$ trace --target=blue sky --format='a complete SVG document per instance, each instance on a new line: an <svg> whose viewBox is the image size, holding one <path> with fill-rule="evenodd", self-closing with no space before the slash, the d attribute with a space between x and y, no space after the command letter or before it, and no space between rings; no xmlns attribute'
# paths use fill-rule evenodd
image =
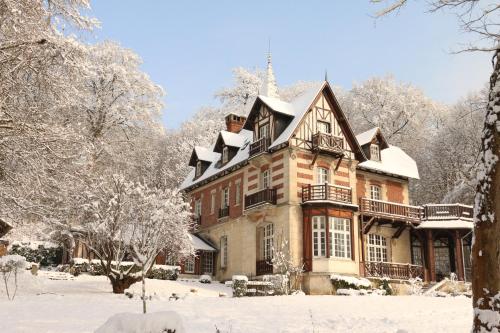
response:
<svg viewBox="0 0 500 333"><path fill-rule="evenodd" d="M375 76L391 74L398 80L411 83L424 90L427 95L441 102L452 103L470 91L480 89L488 80L490 69L490 54L451 54L452 50L459 48L459 44L469 37L460 32L455 17L447 13L426 14L425 1L412 2L398 14L376 21L370 16L378 9L367 0L345 1L277 1L216 1L105 0L93 2L92 14L102 22L102 28L95 31L93 39L101 40L110 39L136 51L144 60L143 69L166 90L164 118L165 127L174 128L204 105L215 105L214 92L232 83L231 69L237 66L252 68L265 66L268 39L271 38L274 70L279 85L288 85L300 80L322 80L326 68L330 83L349 89L353 83Z"/></svg>

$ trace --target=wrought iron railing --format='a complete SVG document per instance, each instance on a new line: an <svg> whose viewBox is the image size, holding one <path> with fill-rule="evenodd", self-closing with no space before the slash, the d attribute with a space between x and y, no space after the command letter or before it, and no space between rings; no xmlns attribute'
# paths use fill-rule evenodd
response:
<svg viewBox="0 0 500 333"><path fill-rule="evenodd" d="M229 215L229 205L228 207L222 208L219 209L219 218L228 217Z"/></svg>
<svg viewBox="0 0 500 333"><path fill-rule="evenodd" d="M256 276L268 274L273 274L273 266L271 262L270 264L270 260L259 260L257 261L256 262Z"/></svg>
<svg viewBox="0 0 500 333"><path fill-rule="evenodd" d="M272 188L267 188L251 194L245 196L245 209L248 209L257 206L261 204L267 203L275 205L277 201L277 190Z"/></svg>

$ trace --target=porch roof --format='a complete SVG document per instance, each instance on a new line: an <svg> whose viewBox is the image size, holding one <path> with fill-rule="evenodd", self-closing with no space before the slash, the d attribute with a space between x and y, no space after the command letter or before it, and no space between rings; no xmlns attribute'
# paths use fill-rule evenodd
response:
<svg viewBox="0 0 500 333"><path fill-rule="evenodd" d="M468 221L460 219L454 220L442 220L422 221L415 229L473 229L475 224L471 221Z"/></svg>
<svg viewBox="0 0 500 333"><path fill-rule="evenodd" d="M208 244L208 243L196 235L192 234L190 234L190 236L191 242L195 250L207 251L214 252L216 251L216 249Z"/></svg>

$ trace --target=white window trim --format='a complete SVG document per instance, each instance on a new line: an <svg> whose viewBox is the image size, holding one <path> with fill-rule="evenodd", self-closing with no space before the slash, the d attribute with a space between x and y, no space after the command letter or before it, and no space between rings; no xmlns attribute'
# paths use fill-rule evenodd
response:
<svg viewBox="0 0 500 333"><path fill-rule="evenodd" d="M184 272L187 273L194 273L195 271L195 259L194 257L190 257L188 258L187 258L184 264ZM188 269L188 262L191 266L192 264L192 269Z"/></svg>
<svg viewBox="0 0 500 333"><path fill-rule="evenodd" d="M199 177L201 175L202 163L200 160L198 160L196 166L196 177Z"/></svg>
<svg viewBox="0 0 500 333"><path fill-rule="evenodd" d="M205 252L201 257L202 261L203 259L202 268L203 272L201 273L206 274L213 275L213 256L212 252ZM208 257L209 259L210 265L208 265L206 264L207 260ZM207 271L207 267L210 267L209 271L208 269Z"/></svg>
<svg viewBox="0 0 500 333"><path fill-rule="evenodd" d="M379 145L375 144L371 144L370 147L370 159L374 161L380 161L381 159L380 153L380 149Z"/></svg>
<svg viewBox="0 0 500 333"><path fill-rule="evenodd" d="M222 152L222 163L224 164L228 162L229 160L229 148L226 146L224 146Z"/></svg>
<svg viewBox="0 0 500 333"><path fill-rule="evenodd" d="M216 201L216 191L212 191L211 194L210 201L211 199L210 208L210 213L211 215L215 213Z"/></svg>
<svg viewBox="0 0 500 333"><path fill-rule="evenodd" d="M324 134L332 134L332 127L331 123L327 121L317 120L317 131ZM321 130L321 126L318 126L321 124L328 124L329 132L325 132Z"/></svg>
<svg viewBox="0 0 500 333"><path fill-rule="evenodd" d="M271 188L271 173L270 169L266 169L265 171L261 172L260 177L260 189ZM267 186L266 187L266 182L267 182ZM267 178L267 181L266 180Z"/></svg>
<svg viewBox="0 0 500 333"><path fill-rule="evenodd" d="M226 187L222 189L221 194L221 207L219 208L223 209L229 207L230 205L229 196L230 198L229 187Z"/></svg>
<svg viewBox="0 0 500 333"><path fill-rule="evenodd" d="M352 258L351 229L351 220L349 219L334 217L329 217L330 256L330 258L339 259L346 259L351 260ZM337 240L336 235L342 238L344 247L343 249L344 255L342 256L337 256L335 252L336 244ZM335 222L342 222L343 230L335 230Z"/></svg>
<svg viewBox="0 0 500 333"><path fill-rule="evenodd" d="M202 210L202 200L203 199L199 198L195 200L194 207L194 212L196 217L197 217L201 216Z"/></svg>
<svg viewBox="0 0 500 333"><path fill-rule="evenodd" d="M330 171L328 168L320 167L316 167L316 183L319 184L324 185L322 184L329 183L330 181ZM326 172L326 183L325 181L321 181L320 176L320 170L325 170Z"/></svg>
<svg viewBox="0 0 500 333"><path fill-rule="evenodd" d="M235 206L239 206L241 202L241 181L236 181L235 184Z"/></svg>
<svg viewBox="0 0 500 333"><path fill-rule="evenodd" d="M370 185L370 199L375 200L382 200L382 190L381 186L377 185ZM377 193L378 198L375 198L374 194ZM373 190L376 189L377 189L377 191Z"/></svg>
<svg viewBox="0 0 500 333"><path fill-rule="evenodd" d="M262 259L265 260L269 260L273 258L274 235L274 224L270 223L266 225L262 228L263 235L262 233Z"/></svg>

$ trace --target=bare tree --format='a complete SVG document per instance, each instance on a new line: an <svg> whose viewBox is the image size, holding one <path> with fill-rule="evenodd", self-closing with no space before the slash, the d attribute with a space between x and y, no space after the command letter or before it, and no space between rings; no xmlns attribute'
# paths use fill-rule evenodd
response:
<svg viewBox="0 0 500 333"><path fill-rule="evenodd" d="M461 28L466 32L474 33L481 38L478 42L464 46L463 51L493 51L493 57L492 61L493 69L490 79L488 102L481 141L480 157L478 167L474 214L475 225L474 230L474 241L472 251L473 279L473 301L474 313L473 332L498 332L500 328L500 167L499 159L500 155L500 44L500 4L485 0L435 0L430 2L430 8L431 12L443 9L452 9L457 15ZM398 10L406 4L408 0L397 0L377 13L377 18ZM370 0L374 3L383 2L380 0Z"/></svg>

